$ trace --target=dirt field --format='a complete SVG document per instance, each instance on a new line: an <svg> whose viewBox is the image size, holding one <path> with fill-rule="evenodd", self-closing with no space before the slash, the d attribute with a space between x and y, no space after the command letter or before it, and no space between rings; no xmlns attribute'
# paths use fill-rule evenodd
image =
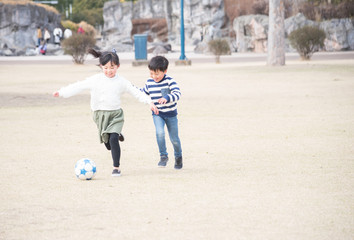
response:
<svg viewBox="0 0 354 240"><path fill-rule="evenodd" d="M138 102L128 94L122 98L126 121L123 129L126 139L122 144L121 177L111 178L112 162L110 154L98 141L96 128L91 116L88 93L67 99L56 99L50 95L60 87L99 72L98 67L93 65L78 66L67 64L26 65L13 63L0 65L0 127L2 136L0 140L0 240L107 239L169 239L184 240L245 239L290 239L313 240L354 239L354 60L288 62L285 67L268 67L263 63L194 64L187 67L177 67L172 63L168 72L179 82L182 93L179 109L179 122L184 161L184 169L178 171L173 168L173 158L166 169L157 168L158 152L151 114L147 106ZM74 174L74 163L84 156L96 161L98 172L93 181L79 181ZM141 87L148 76L147 68L122 65L119 73ZM172 146L168 141L168 151L173 157Z"/></svg>

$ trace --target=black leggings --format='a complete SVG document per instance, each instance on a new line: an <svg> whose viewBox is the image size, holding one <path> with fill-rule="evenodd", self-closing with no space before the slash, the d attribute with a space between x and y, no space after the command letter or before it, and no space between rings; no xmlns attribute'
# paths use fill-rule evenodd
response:
<svg viewBox="0 0 354 240"><path fill-rule="evenodd" d="M120 161L121 151L119 143L119 135L116 133L113 133L109 134L109 143L105 143L106 146L108 150L111 150L111 153L113 161L113 166L115 167L119 167L120 165Z"/></svg>

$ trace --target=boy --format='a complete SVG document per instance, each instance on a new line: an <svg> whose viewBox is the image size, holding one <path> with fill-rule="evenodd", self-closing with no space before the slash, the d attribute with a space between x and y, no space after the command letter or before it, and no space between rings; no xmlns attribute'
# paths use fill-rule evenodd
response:
<svg viewBox="0 0 354 240"><path fill-rule="evenodd" d="M180 90L176 82L170 77L166 75L169 62L164 56L154 56L151 60L148 66L151 78L146 81L143 91L152 98L151 99L158 109L158 114L153 113L153 119L156 131L156 137L160 155L160 160L158 164L159 167L166 167L168 160L168 155L166 147L164 126L166 124L171 142L173 146L174 150L175 163L174 168L179 169L183 168L182 156L182 152L180 140L178 134L177 104L181 94Z"/></svg>

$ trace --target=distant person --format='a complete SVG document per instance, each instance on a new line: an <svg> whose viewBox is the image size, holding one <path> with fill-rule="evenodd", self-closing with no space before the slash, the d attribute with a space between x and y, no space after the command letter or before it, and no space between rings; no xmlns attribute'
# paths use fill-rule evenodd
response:
<svg viewBox="0 0 354 240"><path fill-rule="evenodd" d="M112 177L121 176L120 163L121 150L120 148L119 141L123 141L124 137L121 133L124 121L124 115L121 106L121 98L123 93L129 93L141 102L148 104L150 104L150 108L154 113L158 114L158 110L150 98L134 86L127 80L118 74L117 71L120 65L118 56L115 51L111 52L102 52L91 49L89 51L95 58L99 58L99 62L102 72L85 79L85 80L74 83L62 88L53 94L56 97L62 97L67 98L75 95L84 90L90 90L91 96L91 108L93 112L93 117L98 129L100 142L105 144L106 148L111 151L113 166Z"/></svg>
<svg viewBox="0 0 354 240"><path fill-rule="evenodd" d="M42 31L40 27L38 25L37 30L37 42L36 47L40 47L38 46L40 45L43 38Z"/></svg>
<svg viewBox="0 0 354 240"><path fill-rule="evenodd" d="M38 50L40 54L45 55L47 50L47 45L46 41L42 40L41 43L41 45L39 45Z"/></svg>
<svg viewBox="0 0 354 240"><path fill-rule="evenodd" d="M177 102L180 98L181 94L180 89L175 80L171 76L166 75L169 63L165 57L161 56L154 56L151 60L148 66L151 78L146 81L143 91L152 99L158 110L158 114L154 113L152 114L156 132L156 137L160 155L160 160L158 163L158 167L166 167L167 163L169 159L166 147L165 136L165 124L167 127L169 137L174 149L175 164L173 168L178 169L183 168L181 143L178 134L177 104Z"/></svg>
<svg viewBox="0 0 354 240"><path fill-rule="evenodd" d="M63 33L61 28L58 27L53 30L54 42L56 45L60 46L60 42L62 37L63 37Z"/></svg>
<svg viewBox="0 0 354 240"><path fill-rule="evenodd" d="M83 28L81 27L83 26L79 26L78 30L77 31L78 34L84 34L85 32Z"/></svg>
<svg viewBox="0 0 354 240"><path fill-rule="evenodd" d="M45 28L44 33L44 40L47 44L48 43L51 37L51 36L47 28Z"/></svg>
<svg viewBox="0 0 354 240"><path fill-rule="evenodd" d="M66 30L65 28L64 35L64 39L66 39L72 36L72 32L71 29L67 28Z"/></svg>

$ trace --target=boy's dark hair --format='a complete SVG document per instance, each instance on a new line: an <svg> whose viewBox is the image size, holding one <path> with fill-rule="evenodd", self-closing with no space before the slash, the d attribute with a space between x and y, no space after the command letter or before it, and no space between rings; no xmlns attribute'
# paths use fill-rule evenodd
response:
<svg viewBox="0 0 354 240"><path fill-rule="evenodd" d="M167 70L169 63L169 62L165 57L161 56L154 56L150 61L150 62L148 66L149 70L155 71L159 70L163 72Z"/></svg>
<svg viewBox="0 0 354 240"><path fill-rule="evenodd" d="M120 65L119 60L119 58L114 49L113 50L112 52L108 52L108 51L103 52L97 51L93 49L89 49L89 51L88 52L96 58L99 58L99 61L100 65L105 65L109 62L114 63L114 64L119 66Z"/></svg>

